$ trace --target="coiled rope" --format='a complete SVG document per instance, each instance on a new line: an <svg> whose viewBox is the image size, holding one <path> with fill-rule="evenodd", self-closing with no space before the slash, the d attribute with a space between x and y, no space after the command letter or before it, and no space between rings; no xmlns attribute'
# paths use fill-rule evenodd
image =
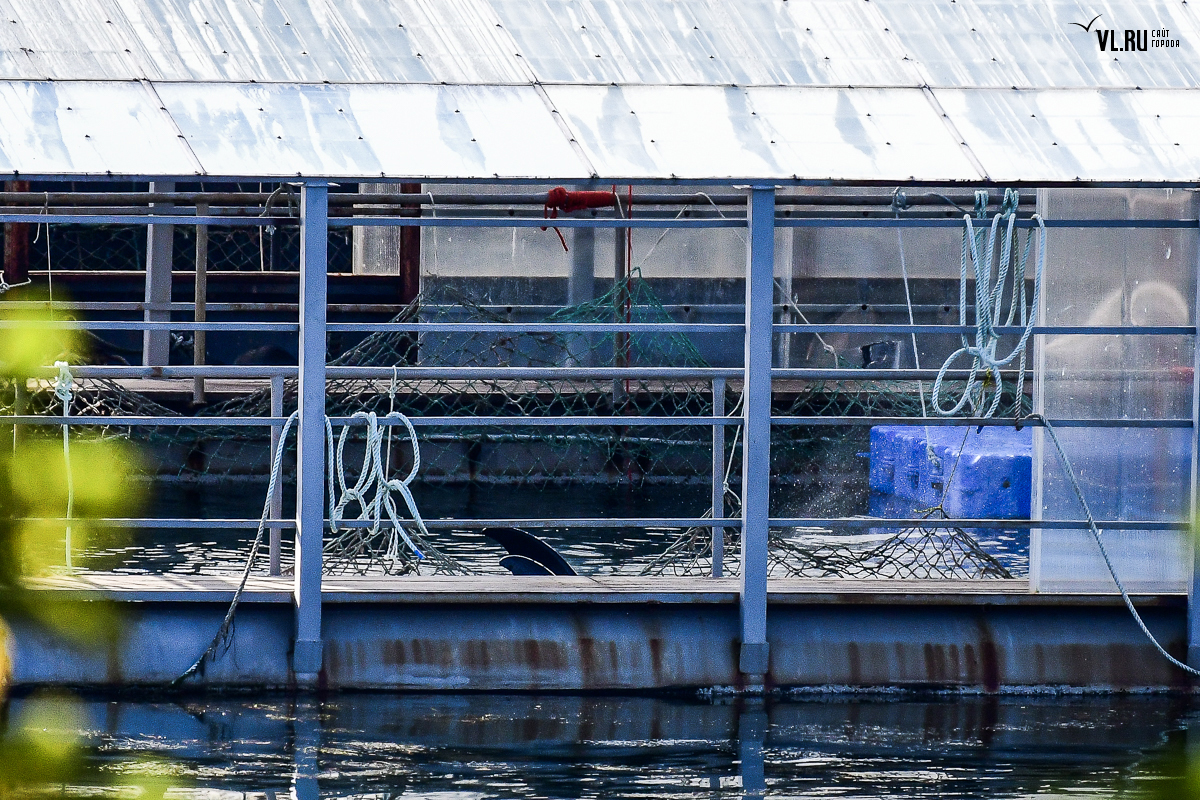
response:
<svg viewBox="0 0 1200 800"><path fill-rule="evenodd" d="M365 420L367 430L363 461L354 487L347 486L344 462L344 450L351 425L344 426L337 440L335 460L337 480L340 496L330 515L332 533L343 535L329 542L332 550L348 535L358 535L356 529L340 530L345 510L350 503L358 503L360 511L355 521L369 520L368 534L372 538L382 533L385 513L390 531L386 557L399 558L399 539L403 541L418 559L424 560L426 556L406 531L398 515L393 492L400 493L415 525L424 538L429 535L409 486L416 476L422 463L415 430L410 420L401 413L393 411L382 418L386 422L401 422L406 428L413 451L412 467L404 479L389 479L386 474L385 435L390 439L390 426L383 426L374 412L355 412L350 420Z"/></svg>
<svg viewBox="0 0 1200 800"><path fill-rule="evenodd" d="M1027 310L1025 284L1033 231L1027 234L1019 262L1013 263L1015 243L1014 226L1019 197L1016 191L1006 190L1000 213L993 218L986 240L984 258L980 257L979 248L984 243L983 231L976 231L969 216L965 214L960 275L959 325L966 325L966 286L969 260L974 267L976 307L976 332L973 346L962 336L962 347L949 357L940 370L933 387L931 401L936 413L943 416L953 415L969 405L976 414L983 405L984 386L977 376L981 370L994 382L994 393L990 405L980 416L991 418L998 408L1004 390L999 369L1018 358L1019 368L1015 392L1018 403L1022 397L1028 345L1039 305L1045 269L1046 229L1040 214L1032 215L1038 226L1038 247L1031 307ZM1040 414L1030 414L1016 419L1017 430L1028 420L1038 420L1045 429L1063 466L1070 485L1084 512L1090 531L1113 581L1136 624L1155 649L1172 665L1192 675L1200 676L1200 671L1173 657L1154 636L1137 610L1109 554L1071 463L1052 425ZM966 389L956 404L949 408L942 407L940 398L942 381L950 366L963 355L973 358ZM1017 318L1024 329L1017 345L1005 358L997 358L996 351L1000 336L994 330L1000 323L1002 300L1009 277L1010 306L1004 325L1010 327ZM986 216L987 192L976 192L976 214L980 220ZM1005 224L999 264L994 264L996 238L1002 220ZM995 283L990 282L994 268L997 273Z"/></svg>
<svg viewBox="0 0 1200 800"><path fill-rule="evenodd" d="M973 271L975 282L975 342L969 342L966 333L962 337L962 346L947 359L939 370L932 389L931 404L939 416L953 416L969 406L972 413L983 418L991 418L999 408L1004 389L1000 369L1018 358L1019 367L1014 395L1019 400L1023 394L1028 343L1036 319L1026 304L1026 279L1033 232L1027 234L1018 261L1015 225L1019 194L1008 188L999 212L993 219L985 240L983 231L976 230L969 215L965 215L960 267L959 325L967 326L967 284L969 271ZM947 372L958 359L965 356L972 358L968 380L962 395L953 405L943 406L942 385ZM1038 246L1034 272L1033 309L1038 307L1043 283L1046 247L1046 230L1041 215L1033 214L1038 227ZM1013 325L1015 319L1023 329L1019 342L1005 357L996 355L1000 337L994 328ZM979 376L980 371L986 375L993 388L991 401L984 410L987 385ZM1007 316L1002 323L1002 302L1007 289L1010 299ZM1003 222L1005 227L997 264L996 259L996 240Z"/></svg>
<svg viewBox="0 0 1200 800"><path fill-rule="evenodd" d="M455 569L455 564L427 545L417 546L429 535L409 486L419 471L421 460L415 428L405 415L393 410L381 419L372 412L357 412L335 440L332 424L329 417L324 417L327 464L337 468L327 470L327 493L330 525L335 537L329 544L357 544L347 538L352 529L342 529L347 507L352 503L358 503L359 511L356 521L366 520L371 523L369 530L372 537L383 532L385 515L391 527L387 556L399 559L399 540L403 540L418 559L424 560L429 552L440 565ZM271 499L281 475L286 440L300 413L296 410L289 415L282 428L271 468L263 509L238 585L226 614L212 641L203 653L171 683L175 687L191 676L201 673L205 663L231 646L234 617L262 545L271 515ZM384 454L384 427L381 423L399 422L405 426L413 449L413 465L405 479L388 479L386 472L387 458ZM354 486L348 486L344 468L344 449L352 422L362 419L367 425L367 440L362 468ZM421 536L409 537L391 492L398 492L403 499Z"/></svg>

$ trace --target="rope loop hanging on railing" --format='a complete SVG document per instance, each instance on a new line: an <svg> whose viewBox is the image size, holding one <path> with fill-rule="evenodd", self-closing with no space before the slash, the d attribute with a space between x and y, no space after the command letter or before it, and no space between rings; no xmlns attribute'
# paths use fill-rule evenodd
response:
<svg viewBox="0 0 1200 800"><path fill-rule="evenodd" d="M1004 390L1000 369L1017 360L1019 366L1015 389L1016 402L1020 404L1024 389L1028 342L1032 333L1040 301L1045 268L1046 228L1041 215L1033 214L1038 238L1032 302L1027 305L1026 281L1028 276L1028 263L1034 237L1032 229L1025 237L1024 247L1020 249L1015 226L1019 195L1015 190L1008 189L985 237L983 230L976 230L969 215L964 215L960 270L959 325L967 326L967 285L969 272L975 280L975 333L973 342L964 334L961 339L961 347L947 358L936 377L932 392L932 406L939 416L952 416L967 408L973 415L988 418L998 411ZM942 386L946 373L962 357L972 358L967 384L957 402L947 406L942 403ZM999 356L997 350L1001 336L995 329L1002 326L1012 326L1015 321L1023 329L1019 341L1007 355ZM976 209L986 205L986 192L976 192ZM1006 317L1002 311L1005 293L1010 297ZM1003 234L997 260L997 239L1003 224ZM989 385L992 392L991 400L986 402Z"/></svg>
<svg viewBox="0 0 1200 800"><path fill-rule="evenodd" d="M62 432L67 498L65 536L65 565L68 570L73 569L72 540L72 524L74 500L74 491L69 442L69 425L64 421ZM54 386L54 395L62 404L63 418L70 416L73 399L73 376L67 361L56 361L54 365L58 370Z"/></svg>
<svg viewBox="0 0 1200 800"><path fill-rule="evenodd" d="M352 424L344 425L337 440L336 455L333 463L340 495L330 514L331 531L335 536L342 532L341 524L345 519L345 510L352 503L358 503L359 513L355 519L370 521L369 535L376 536L383 532L385 515L390 524L391 537L387 549L389 556L398 557L399 547L395 537L399 536L418 559L425 560L424 553L407 533L398 514L393 492L400 493L412 517L412 522L425 538L428 533L409 487L420 469L420 452L415 430L408 417L393 411L382 419L391 422L399 421L406 426L413 452L412 465L408 475L402 479L388 478L384 451L385 427L374 412L356 412L350 420L363 420L366 424L366 441L363 460L355 486L347 486L344 459L345 446Z"/></svg>
<svg viewBox="0 0 1200 800"><path fill-rule="evenodd" d="M420 448L415 428L407 416L394 411L381 418L371 412L355 412L335 440L331 419L324 416L330 536L323 546L323 562L331 552L349 545L351 560L366 549L366 542L385 532L389 537L384 558L393 561L402 560L399 543L401 539L419 560L430 559L437 569L452 573L466 572L462 567L427 543L429 534L410 488L421 467ZM259 552L271 513L271 502L276 484L281 478L286 439L299 418L299 411L294 411L287 418L280 433L279 444L272 462L264 506L237 589L220 627L206 650L174 681L173 686L201 671L205 663L231 642L234 617ZM384 453L385 425L380 423L403 423L412 447L412 467L403 479L388 478L388 463ZM360 419L367 428L363 465L353 486L348 485L344 463L344 453L350 431ZM345 528L345 512L350 503L357 503L360 511L354 521L370 521L365 537L359 527ZM413 518L408 523L400 518L392 492L400 494ZM417 528L410 537L406 524ZM60 376L65 370L65 364L60 367Z"/></svg>

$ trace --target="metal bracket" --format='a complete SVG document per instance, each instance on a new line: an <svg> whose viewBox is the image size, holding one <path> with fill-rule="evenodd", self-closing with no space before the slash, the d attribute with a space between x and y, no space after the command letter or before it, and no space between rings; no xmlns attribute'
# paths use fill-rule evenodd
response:
<svg viewBox="0 0 1200 800"><path fill-rule="evenodd" d="M769 643L765 642L758 643L742 643L740 647L739 666L740 672L747 675L766 675L769 671Z"/></svg>

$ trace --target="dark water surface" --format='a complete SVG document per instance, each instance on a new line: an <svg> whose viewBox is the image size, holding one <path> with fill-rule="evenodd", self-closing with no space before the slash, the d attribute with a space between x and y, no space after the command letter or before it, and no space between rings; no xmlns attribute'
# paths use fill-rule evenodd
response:
<svg viewBox="0 0 1200 800"><path fill-rule="evenodd" d="M701 484L554 486L468 484L464 485L416 485L413 492L424 519L541 519L701 517L711 504L709 486ZM98 537L75 562L86 569L140 573L229 574L241 572L255 531L251 529L144 528ZM534 531L560 551L581 575L636 574L681 535L679 529L624 527L618 524L611 528L559 527ZM163 482L148 490L143 516L155 518L259 519L267 484L247 481L210 484ZM863 515L868 511L865 478L861 485L772 486L772 514L778 517ZM498 561L506 552L472 528L434 530L433 543L471 569L486 573L504 573ZM1028 531L976 530L980 545L1016 576L1028 574ZM284 516L294 516L294 488L284 492ZM283 563L290 563L292 530L283 531ZM841 536L862 538L863 529L847 529L826 538L833 543Z"/></svg>
<svg viewBox="0 0 1200 800"><path fill-rule="evenodd" d="M210 697L149 702L92 700L86 703L94 762L119 775L129 760L157 756L168 759L172 798L360 798L695 798L699 797L912 798L1144 797L1174 741L1183 740L1191 713L1188 699L1175 696L1057 697L938 697L822 696L769 700L519 695L416 695L340 694L324 697ZM92 794L84 787L67 787L64 797ZM10 716L19 716L22 700L16 700Z"/></svg>

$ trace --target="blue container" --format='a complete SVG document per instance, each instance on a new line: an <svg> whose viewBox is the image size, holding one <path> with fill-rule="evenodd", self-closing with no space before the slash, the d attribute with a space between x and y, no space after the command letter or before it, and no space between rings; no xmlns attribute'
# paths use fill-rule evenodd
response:
<svg viewBox="0 0 1200 800"><path fill-rule="evenodd" d="M914 426L876 426L871 433L871 491L884 496L890 495L909 502L898 505L920 510L931 508L941 503L948 516L958 518L1025 519L1031 515L1032 431L1029 427L1019 431L1009 427L963 428ZM889 504L882 500L878 502L881 509ZM886 478L891 475L890 492Z"/></svg>
<svg viewBox="0 0 1200 800"><path fill-rule="evenodd" d="M895 463L895 432L901 429L896 426L875 426L870 430L869 475L869 487L871 492L890 496L894 491Z"/></svg>

